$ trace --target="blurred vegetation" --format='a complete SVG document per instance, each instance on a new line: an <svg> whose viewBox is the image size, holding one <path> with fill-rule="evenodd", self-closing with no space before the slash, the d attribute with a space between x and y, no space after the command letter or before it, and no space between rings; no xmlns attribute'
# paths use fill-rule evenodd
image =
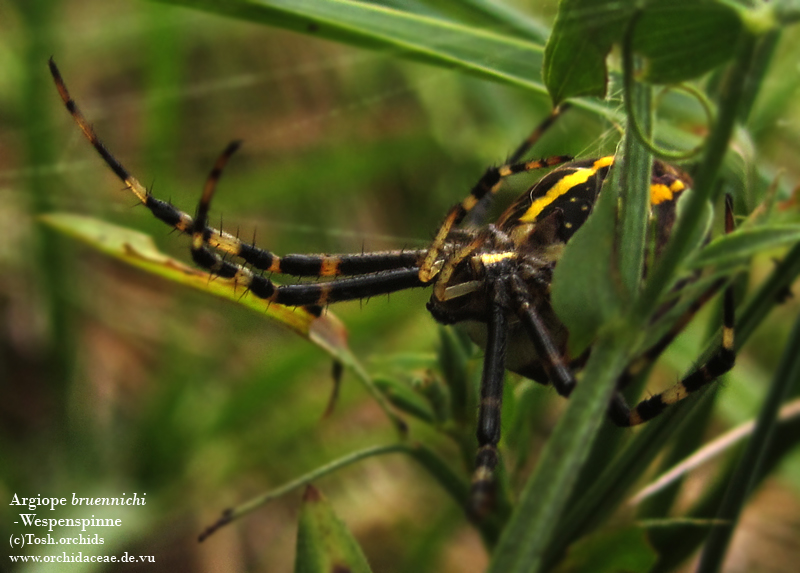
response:
<svg viewBox="0 0 800 573"><path fill-rule="evenodd" d="M171 235L126 193L70 120L50 83L45 60L54 55L74 97L115 156L156 194L191 213L214 157L233 138L246 142L223 176L212 219L278 253L339 252L425 246L447 208L465 192L489 164L497 164L550 109L545 96L376 52L188 9L135 1L20 0L0 5L0 219L0 443L2 495L117 496L124 492L147 493L148 505L119 514L127 525L103 545L103 554L156 555L151 571L291 571L301 493L284 496L197 544L196 536L228 508L356 450L397 440L391 424L352 374L346 372L335 411L322 419L333 388L330 357L314 345L241 306L177 286L119 263L42 226L36 215L53 212L78 213L146 232L174 257L189 261L187 238ZM361 544L373 571L484 571L488 558L479 534L466 521L461 507L406 456L384 456L347 467L316 483ZM372 374L419 381L429 376L441 344L439 331L425 310L426 291L337 305L334 310L348 327L350 347ZM767 179L781 173L778 200L786 201L799 180L797 35L781 36L749 122L750 136L736 138L736 150L750 162L725 164L744 173L755 163ZM761 487L739 533L730 571L748 570L748 563L766 563L776 572L796 564L800 508L800 458L795 450ZM755 416L800 306L791 296L757 330L739 358L697 432L709 438ZM565 404L553 391L515 378L509 386L504 428L514 479L527 475ZM536 147L535 154L593 155L614 150L617 129L583 110L574 110ZM647 385L652 392L665 388L690 365L719 316L709 307L669 349ZM411 439L425 444L465 474L459 449L447 436L411 418ZM692 475L677 505L688 508L702 483L713 481L735 457L728 455L723 463ZM757 286L783 251L760 254L749 280ZM14 533L13 511L0 512L0 533ZM531 179L520 178L498 202L514 197ZM551 2L536 17L549 23L556 6ZM625 530L612 540L635 545Z"/></svg>

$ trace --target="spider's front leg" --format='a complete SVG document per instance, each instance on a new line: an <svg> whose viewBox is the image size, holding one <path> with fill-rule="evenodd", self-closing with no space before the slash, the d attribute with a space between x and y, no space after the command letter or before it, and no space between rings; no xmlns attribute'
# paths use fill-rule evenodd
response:
<svg viewBox="0 0 800 573"><path fill-rule="evenodd" d="M499 277L491 282L486 346L482 380L477 435L479 448L472 480L469 513L475 519L481 519L490 512L494 504L495 487L494 472L499 460L497 447L501 432L501 412L506 353L510 313L518 316L525 331L533 343L540 361L550 381L561 395L568 396L576 386L576 381L561 352L557 347L536 308L536 302L527 284L510 265L501 263L494 273Z"/></svg>
<svg viewBox="0 0 800 573"><path fill-rule="evenodd" d="M571 160L571 156L554 156L538 160L521 162L523 157L569 106L565 104L554 109L549 116L542 121L516 149L503 165L489 168L472 188L469 195L449 210L420 266L420 279L426 283L431 281L436 273L434 267L441 254L448 236L475 208L489 200L497 193L504 179L516 174L559 165Z"/></svg>
<svg viewBox="0 0 800 573"><path fill-rule="evenodd" d="M250 252L257 253L261 259L271 261L265 270L302 276L349 276L336 282L278 285L244 265L229 261L222 257L209 240L212 235L220 232L207 227L208 212L222 170L231 156L239 146L239 141L230 143L217 160L207 180L192 223L192 238L191 251L194 262L214 275L235 281L261 299L288 306L322 307L334 302L359 299L425 285L419 281L417 261L424 255L424 251L401 251L348 255L291 255L282 259L267 251L251 247ZM286 261L292 262L287 272Z"/></svg>
<svg viewBox="0 0 800 573"><path fill-rule="evenodd" d="M536 309L536 305L526 284L519 275L513 275L509 282L515 311L520 318L523 326L535 349L540 362L549 381L561 396L568 397L577 385L574 375L565 361L562 353L557 347L551 336L547 327Z"/></svg>
<svg viewBox="0 0 800 573"><path fill-rule="evenodd" d="M473 518L480 519L488 514L494 504L495 485L493 474L499 460L497 446L501 433L501 413L508 331L508 295L506 285L500 280L494 280L490 287L491 297L483 372L480 390L479 414L477 427L478 451L476 458L476 467L472 479L469 512Z"/></svg>

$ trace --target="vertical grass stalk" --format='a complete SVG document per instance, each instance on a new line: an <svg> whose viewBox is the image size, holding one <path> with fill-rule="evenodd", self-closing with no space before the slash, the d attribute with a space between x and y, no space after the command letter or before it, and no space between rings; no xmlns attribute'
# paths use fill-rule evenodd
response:
<svg viewBox="0 0 800 573"><path fill-rule="evenodd" d="M800 318L795 325L758 418L755 430L727 487L717 518L725 523L712 529L707 541L697 573L714 573L720 570L738 519L749 495L756 484L764 458L765 453L769 448L777 423L777 415L781 405L790 395L800 381Z"/></svg>

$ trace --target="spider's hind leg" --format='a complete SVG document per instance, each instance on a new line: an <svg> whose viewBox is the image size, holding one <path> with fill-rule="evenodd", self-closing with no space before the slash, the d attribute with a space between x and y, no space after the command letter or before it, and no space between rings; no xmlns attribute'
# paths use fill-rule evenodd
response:
<svg viewBox="0 0 800 573"><path fill-rule="evenodd" d="M722 340L720 346L707 361L685 378L666 390L640 402L632 408L629 408L621 394L617 392L609 408L609 416L616 425L624 427L642 424L659 415L668 407L686 398L731 370L735 362L735 303L733 286L729 284L723 294L723 317ZM719 289L719 284L715 284L689 308L665 337L645 353L642 361L638 361L637 369L641 370L649 363L654 361L701 307ZM726 233L732 232L734 227L732 198L726 196L725 229Z"/></svg>
<svg viewBox="0 0 800 573"><path fill-rule="evenodd" d="M619 392L615 397L609 409L609 416L616 425L625 427L642 424L661 414L666 408L686 398L731 370L735 362L734 329L735 306L732 286L728 286L724 291L722 342L720 346L710 359L685 378L666 390L640 402L632 408L628 407Z"/></svg>

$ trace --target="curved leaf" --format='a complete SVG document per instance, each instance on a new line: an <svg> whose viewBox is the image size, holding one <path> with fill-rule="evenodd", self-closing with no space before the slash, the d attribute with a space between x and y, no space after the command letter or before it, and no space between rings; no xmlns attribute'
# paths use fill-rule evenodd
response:
<svg viewBox="0 0 800 573"><path fill-rule="evenodd" d="M745 228L717 238L699 252L690 263L690 268L700 268L712 265L730 264L741 264L746 263L748 259L757 253L776 248L800 241L800 225L777 225L754 228Z"/></svg>
<svg viewBox="0 0 800 573"><path fill-rule="evenodd" d="M546 48L543 77L555 104L572 97L589 95L603 97L606 92L608 71L605 61L614 44L621 44L632 17L636 14L633 42L634 51L645 59L644 79L650 82L663 84L678 83L704 74L732 57L743 25L739 12L729 3L712 0L650 0L643 5L636 0L566 0L561 2L558 16Z"/></svg>
<svg viewBox="0 0 800 573"><path fill-rule="evenodd" d="M289 307L277 304L269 304L254 296L231 280L217 278L210 280L208 274L160 252L150 237L142 233L89 217L65 213L54 213L41 216L42 221L57 230L126 263L168 280L230 300L266 316L310 340L341 361L349 354L346 330L337 317L328 311L318 318L303 308Z"/></svg>
<svg viewBox="0 0 800 573"><path fill-rule="evenodd" d="M620 529L604 530L588 536L580 540L570 547L566 558L556 570L556 573L615 573L621 571L628 573L644 573L650 570L657 560L656 553L647 541L646 531L639 527L632 526Z"/></svg>
<svg viewBox="0 0 800 573"><path fill-rule="evenodd" d="M259 313L296 332L321 348L352 371L383 410L400 434L405 435L407 428L405 422L391 409L384 396L374 385L371 378L348 348L346 328L333 313L327 311L318 317L302 307L290 307L274 303L270 304L254 296L231 280L220 278L209 279L208 274L160 252L150 237L145 234L88 217L65 213L53 213L42 216L41 220L58 231L77 239L111 256L148 272L175 282L234 302Z"/></svg>
<svg viewBox="0 0 800 573"><path fill-rule="evenodd" d="M743 25L739 12L728 3L711 0L655 0L650 2L636 23L633 41L635 50L645 58L643 80L659 84L673 84L695 78L726 62L733 56L736 44Z"/></svg>
<svg viewBox="0 0 800 573"><path fill-rule="evenodd" d="M336 572L369 573L370 569L365 557L358 544L346 526L334 512L330 504L315 487L307 486L305 493L298 531L295 573L331 573Z"/></svg>
<svg viewBox="0 0 800 573"><path fill-rule="evenodd" d="M390 50L394 55L450 68L455 68L490 79L519 86L544 94L546 90L540 80L543 46L539 43L462 24L452 21L378 5L350 0L158 0L165 3L180 5L301 32L327 39L373 49Z"/></svg>

